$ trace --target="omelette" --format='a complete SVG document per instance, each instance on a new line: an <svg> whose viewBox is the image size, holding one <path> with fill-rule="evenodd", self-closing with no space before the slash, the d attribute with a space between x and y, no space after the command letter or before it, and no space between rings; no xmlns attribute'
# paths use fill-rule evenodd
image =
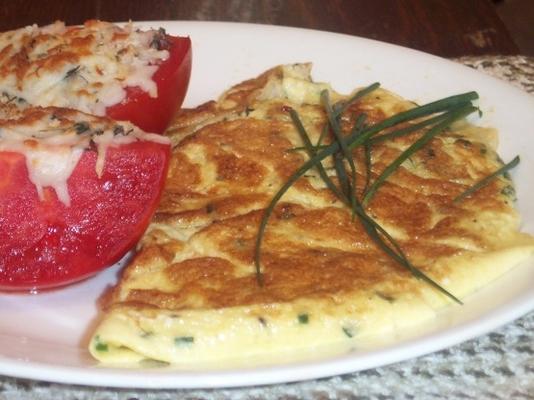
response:
<svg viewBox="0 0 534 400"><path fill-rule="evenodd" d="M353 102L324 83L312 82L309 63L279 66L227 90L218 100L180 111L167 133L174 146L164 193L156 215L117 284L102 298L103 314L88 344L92 355L104 364L142 365L148 361L190 366L206 364L255 363L274 358L297 359L324 349L352 349L374 339L391 338L435 318L444 307L462 307L456 303L534 254L534 237L519 231L520 218L514 208L515 192L508 173L499 174L458 201L457 197L504 166L496 151L497 138L494 129L476 127L462 118L425 141L382 180L383 173L431 128L423 127L395 136L389 127L361 146L345 149L345 158L336 160L341 151L322 159L322 170L316 165L304 170L276 203L272 201L282 186L315 154L338 140L328 125L330 115L323 99L326 92L337 115L340 130L347 138L357 124L372 128L392 116L416 108L415 104L381 88L372 89ZM328 185L325 177L338 188L351 185L361 213L357 213ZM384 241L411 264L412 270L384 249ZM403 122L400 129L417 126L419 119ZM262 220L265 224L260 246L257 241ZM306 146L303 130L312 146ZM366 195L374 187L373 197Z"/></svg>

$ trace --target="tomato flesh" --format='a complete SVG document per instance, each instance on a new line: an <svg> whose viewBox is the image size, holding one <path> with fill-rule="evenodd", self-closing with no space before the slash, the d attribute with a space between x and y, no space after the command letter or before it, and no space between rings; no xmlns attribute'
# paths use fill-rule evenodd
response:
<svg viewBox="0 0 534 400"><path fill-rule="evenodd" d="M104 170L100 178L96 175L95 166L97 155L95 151L85 151L67 182L70 199L69 207L61 202L52 188L44 188L44 199L39 199L35 185L29 179L24 154L0 151L0 290L27 290L51 288L79 281L116 262L127 253L143 234L158 204L165 178L169 156L169 146L149 141L139 141L134 143L108 148Z"/></svg>
<svg viewBox="0 0 534 400"><path fill-rule="evenodd" d="M127 96L124 101L106 109L106 114L114 120L128 120L146 132L157 133L163 133L168 126L174 114L180 107L185 97L189 82L192 62L191 42L189 38L166 36L171 44L169 51L169 58L161 63L152 78L157 85L158 93L157 97L150 97L148 93L143 91L138 87L126 87Z"/></svg>
<svg viewBox="0 0 534 400"><path fill-rule="evenodd" d="M52 188L44 188L43 198L39 198L35 185L30 181L24 155L14 152L0 151L0 290L21 290L48 289L72 283L88 277L119 260L134 246L146 229L159 201L169 161L169 145L148 141L142 141L111 148L107 150L103 176L97 177L95 169L97 153L92 150L85 151L67 182L70 201L68 206L61 202ZM107 116L118 121L129 121L146 132L163 133L183 101L189 84L192 59L190 38L167 36L169 58L162 62L152 77L158 89L157 97L152 97L138 87L126 87L126 100L106 109Z"/></svg>

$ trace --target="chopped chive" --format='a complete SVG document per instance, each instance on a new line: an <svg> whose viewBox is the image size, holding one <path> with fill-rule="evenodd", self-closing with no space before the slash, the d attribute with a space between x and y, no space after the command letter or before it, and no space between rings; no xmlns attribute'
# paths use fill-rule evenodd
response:
<svg viewBox="0 0 534 400"><path fill-rule="evenodd" d="M90 128L88 123L83 121L84 122L81 122L75 123L73 127L77 134L81 134L89 130Z"/></svg>
<svg viewBox="0 0 534 400"><path fill-rule="evenodd" d="M428 130L425 134L405 150L392 162L387 166L379 177L377 177L364 196L361 204L365 207L378 189L391 174L407 159L413 154L426 145L430 140L450 126L453 122L464 117L477 110L477 108L473 106L467 106L449 112L448 117Z"/></svg>
<svg viewBox="0 0 534 400"><path fill-rule="evenodd" d="M463 192L455 198L452 202L457 203L461 201L473 193L477 191L490 183L494 179L498 176L504 174L511 169L518 165L520 161L520 157L516 156L513 160L508 163L504 165L496 171L479 181Z"/></svg>
<svg viewBox="0 0 534 400"><path fill-rule="evenodd" d="M100 352L107 352L108 350L108 345L104 343L100 342L99 342L95 345L95 349Z"/></svg>
<svg viewBox="0 0 534 400"><path fill-rule="evenodd" d="M309 315L305 313L298 315L298 320L299 324L308 324L309 320Z"/></svg>
<svg viewBox="0 0 534 400"><path fill-rule="evenodd" d="M121 135L125 136L125 130L123 126L121 125L115 125L113 129L113 134L114 136Z"/></svg>
<svg viewBox="0 0 534 400"><path fill-rule="evenodd" d="M107 352L109 349L107 344L101 341L99 335L97 335L94 340L95 342L95 350L101 352Z"/></svg>
<svg viewBox="0 0 534 400"><path fill-rule="evenodd" d="M174 340L175 345L191 345L193 342L194 344L194 337L192 336L179 336L181 337L176 337Z"/></svg>
<svg viewBox="0 0 534 400"><path fill-rule="evenodd" d="M343 333L349 338L351 338L355 336L355 331L353 327L343 326L342 329Z"/></svg>
<svg viewBox="0 0 534 400"><path fill-rule="evenodd" d="M158 28L160 29L154 33L152 40L150 43L150 47L160 51L163 50L169 50L172 45L171 42L166 34L166 30L162 28Z"/></svg>
<svg viewBox="0 0 534 400"><path fill-rule="evenodd" d="M356 203L356 207L352 210L357 214L370 238L391 257L398 263L410 271L413 276L426 282L446 295L456 302L462 305L461 301L421 271L411 264L395 240L375 221L367 215L355 197ZM348 205L351 205L344 193L340 192L328 176L324 170L320 161L317 165L323 173L321 173L321 177L325 183L341 201ZM297 114L293 110L292 117L306 136L305 130ZM349 179L347 177L343 178L344 168L338 177L340 181ZM380 235L384 236L390 244L389 245L382 239ZM314 149L309 147L310 155L314 153ZM310 146L311 142L308 141Z"/></svg>
<svg viewBox="0 0 534 400"><path fill-rule="evenodd" d="M501 190L501 194L512 199L515 199L515 193L516 195L515 188L511 185L507 185Z"/></svg>

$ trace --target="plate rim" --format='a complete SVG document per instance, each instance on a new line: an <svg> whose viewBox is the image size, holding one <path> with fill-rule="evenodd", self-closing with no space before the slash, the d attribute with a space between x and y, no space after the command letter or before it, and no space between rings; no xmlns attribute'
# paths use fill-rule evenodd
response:
<svg viewBox="0 0 534 400"><path fill-rule="evenodd" d="M522 316L534 308L534 296L525 295L501 306L501 308L510 308L510 304L515 304L512 311L487 314L479 318L432 335L409 340L398 349L398 344L392 344L364 355L359 354L356 358L375 358L365 366L354 367L354 356L348 355L330 357L326 360L307 361L271 366L208 371L173 371L120 369L90 366L70 367L32 361L18 360L0 355L0 374L16 377L68 384L128 388L164 389L177 388L187 389L237 387L284 383L320 378L359 371L385 365L435 352L473 338L495 329ZM463 73L473 73L486 79L494 84L502 85L522 96L529 96L529 94L500 79L483 74L457 62L418 50L372 39L324 30L242 22L170 20L166 21L151 20L147 21L133 21L134 25L145 26L157 25L164 26L180 24L186 25L226 26L265 30L283 30L341 37L379 46L386 49L391 48L405 53L434 58L436 62L445 63ZM389 355L387 362L379 361L383 352ZM288 372L292 372L291 379L284 375ZM437 337L441 345L434 345ZM325 374L325 366L330 372Z"/></svg>

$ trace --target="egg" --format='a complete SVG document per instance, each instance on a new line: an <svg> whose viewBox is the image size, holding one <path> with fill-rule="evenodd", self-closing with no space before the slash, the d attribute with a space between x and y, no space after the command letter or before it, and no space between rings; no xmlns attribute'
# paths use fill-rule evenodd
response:
<svg viewBox="0 0 534 400"><path fill-rule="evenodd" d="M323 135L327 117L320 96L326 89L333 104L343 104L351 95L339 95L328 84L311 81L309 64L278 66L227 90L219 99L179 113L167 134L174 148L165 190L157 213L116 287L105 298L102 318L94 332L89 346L91 354L103 364L141 365L148 360L190 367L209 364L217 366L262 364L269 360L299 360L318 352L340 352L399 335L436 318L443 307L460 307L448 295L418 277L385 252L358 217L326 186L316 167L308 170L281 197L267 223L261 247L259 272L254 260L260 222L271 199L308 157L290 110L295 111L313 144L328 144L335 140L329 132ZM495 151L496 132L461 120L428 141L422 148L403 161L368 200L364 212L387 232L414 266L459 300L494 280L534 253L534 237L519 231L520 219L514 207L514 187L508 176L500 176L460 201L453 201L462 192L504 165ZM407 135L380 140L378 134L365 149L362 145L352 150L355 172L356 195L360 201L383 171L427 131L422 129ZM416 104L384 89L376 89L347 107L338 120L344 133L349 132L360 115L366 114L366 125L370 127L395 114L414 108ZM336 185L340 185L332 156L323 160L324 171ZM404 128L417 122L404 122Z"/></svg>

